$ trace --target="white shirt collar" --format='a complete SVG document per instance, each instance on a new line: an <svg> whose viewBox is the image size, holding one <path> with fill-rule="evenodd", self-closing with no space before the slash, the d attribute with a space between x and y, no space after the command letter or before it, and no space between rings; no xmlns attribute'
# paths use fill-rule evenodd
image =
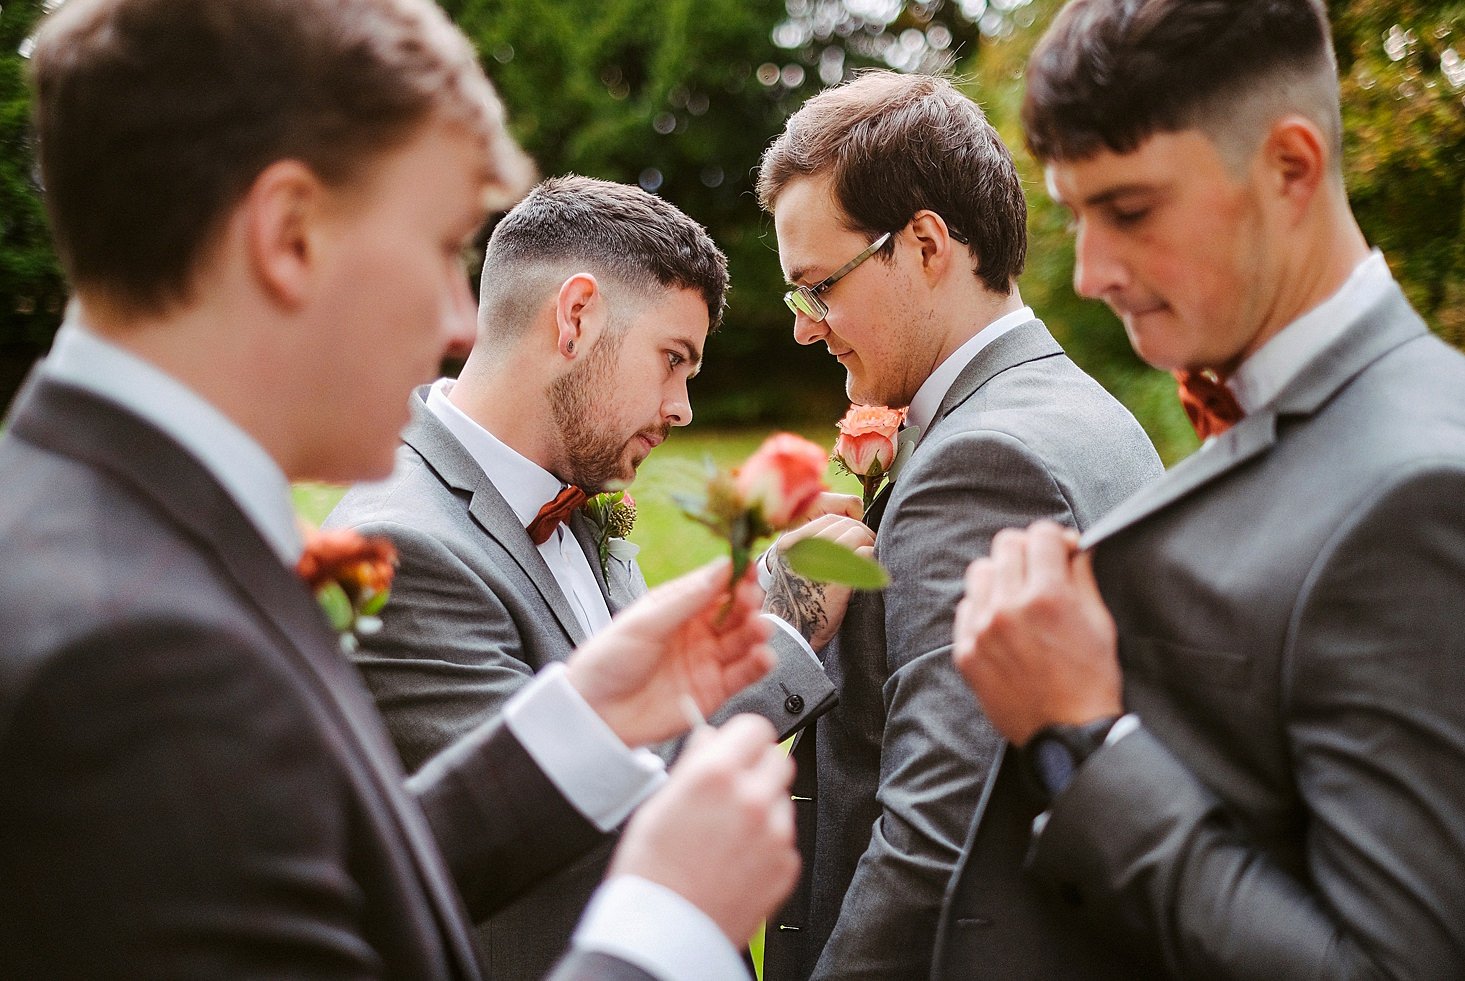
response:
<svg viewBox="0 0 1465 981"><path fill-rule="evenodd" d="M437 381L430 388L426 401L427 408L459 441L490 480L526 528L545 503L553 499L562 487L562 482L552 474L502 442L452 403L448 396L454 383L452 379L445 378Z"/></svg>
<svg viewBox="0 0 1465 981"><path fill-rule="evenodd" d="M927 431L942 401L961 372L976 356L979 352L1002 335L1020 325L1034 319L1031 307L1024 306L993 321L965 342L943 361L922 384L911 401L906 419L907 425L918 427L922 433Z"/></svg>
<svg viewBox="0 0 1465 981"><path fill-rule="evenodd" d="M1273 401L1281 392L1311 361L1354 323L1364 311L1387 292L1393 280L1383 254L1376 248L1355 267L1346 281L1335 293L1285 327L1242 363L1227 383L1245 412L1251 413Z"/></svg>
<svg viewBox="0 0 1465 981"><path fill-rule="evenodd" d="M175 440L217 480L286 566L293 567L302 552L303 542L291 500L289 482L277 463L254 439L203 398L160 368L88 330L74 307L58 332L42 370L49 379L80 388L129 410Z"/></svg>

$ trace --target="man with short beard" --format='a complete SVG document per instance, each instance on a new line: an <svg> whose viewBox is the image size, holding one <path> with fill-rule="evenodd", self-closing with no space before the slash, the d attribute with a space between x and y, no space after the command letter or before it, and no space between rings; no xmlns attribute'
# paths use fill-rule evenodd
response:
<svg viewBox="0 0 1465 981"><path fill-rule="evenodd" d="M600 492L630 485L641 462L670 432L693 418L686 383L699 371L705 337L721 318L727 281L726 259L701 226L668 202L630 186L572 176L546 180L498 224L486 250L476 344L459 378L424 386L411 398L411 418L390 480L353 487L326 522L392 538L401 560L381 632L365 638L355 656L409 771L504 708L542 667L561 661L647 587L634 559L600 555L600 533L578 503ZM610 842L487 921L479 931L480 952L495 977L540 977L563 949L610 856ZM770 677L732 700L726 711L757 711L787 736L827 702L833 689L814 660L789 644ZM563 517L538 519L557 500ZM646 766L659 769L661 762L647 753Z"/></svg>

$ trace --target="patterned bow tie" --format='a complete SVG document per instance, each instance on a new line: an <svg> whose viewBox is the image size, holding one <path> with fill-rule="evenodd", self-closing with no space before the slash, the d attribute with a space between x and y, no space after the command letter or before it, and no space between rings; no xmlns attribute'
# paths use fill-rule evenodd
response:
<svg viewBox="0 0 1465 981"><path fill-rule="evenodd" d="M586 492L579 487L571 485L565 487L549 502L542 507L527 529L531 538L536 545L543 544L554 532L559 525L568 519L571 514L588 500Z"/></svg>
<svg viewBox="0 0 1465 981"><path fill-rule="evenodd" d="M1219 435L1241 420L1245 413L1232 392L1213 370L1207 369L1199 371L1179 371L1174 373L1178 383L1181 403L1198 436L1203 440Z"/></svg>

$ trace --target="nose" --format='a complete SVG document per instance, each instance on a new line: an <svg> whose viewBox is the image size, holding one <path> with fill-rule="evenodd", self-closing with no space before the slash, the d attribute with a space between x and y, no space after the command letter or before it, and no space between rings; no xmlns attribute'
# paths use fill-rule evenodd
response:
<svg viewBox="0 0 1465 981"><path fill-rule="evenodd" d="M1075 262L1073 280L1075 292L1086 298L1101 299L1125 286L1124 268L1117 255L1111 238L1105 235L1086 222L1080 222L1076 235L1075 246Z"/></svg>
<svg viewBox="0 0 1465 981"><path fill-rule="evenodd" d="M663 402L662 409L662 416L666 423L671 426L681 427L689 424L693 416L686 380L683 378L672 383L672 387Z"/></svg>
<svg viewBox="0 0 1465 981"><path fill-rule="evenodd" d="M795 314L794 327L794 339L802 345L812 345L823 339L828 333L828 328L824 322L815 320L800 312Z"/></svg>

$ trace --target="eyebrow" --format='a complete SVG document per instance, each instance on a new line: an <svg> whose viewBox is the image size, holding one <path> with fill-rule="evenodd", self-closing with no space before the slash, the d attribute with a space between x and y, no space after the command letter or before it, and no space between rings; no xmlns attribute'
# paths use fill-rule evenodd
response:
<svg viewBox="0 0 1465 981"><path fill-rule="evenodd" d="M1129 183L1106 189L1088 197L1083 202L1085 206L1098 206L1110 203L1116 199L1135 194L1152 194L1161 192L1163 188L1147 183Z"/></svg>

